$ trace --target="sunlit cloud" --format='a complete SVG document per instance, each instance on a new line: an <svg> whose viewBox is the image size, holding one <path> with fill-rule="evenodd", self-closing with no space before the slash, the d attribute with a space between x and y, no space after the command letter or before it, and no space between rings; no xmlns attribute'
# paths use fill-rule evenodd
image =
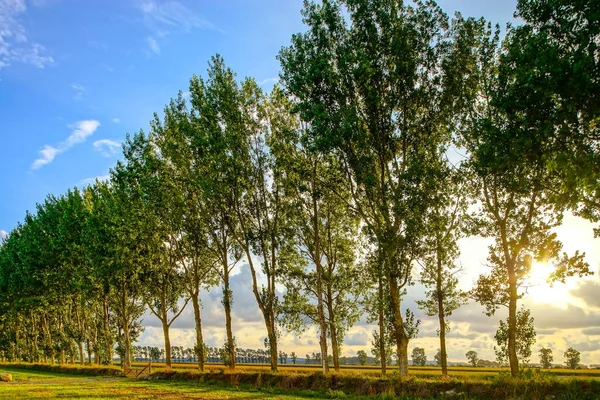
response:
<svg viewBox="0 0 600 400"><path fill-rule="evenodd" d="M93 147L98 151L105 157L110 157L116 154L118 150L119 150L121 146L121 142L108 139L102 139L94 142Z"/></svg>
<svg viewBox="0 0 600 400"><path fill-rule="evenodd" d="M45 55L45 47L38 43L31 43L28 39L26 30L20 21L20 17L26 13L27 9L25 0L0 0L0 69L7 67L13 63L18 63L27 64L42 69L55 61L51 56Z"/></svg>
<svg viewBox="0 0 600 400"><path fill-rule="evenodd" d="M77 122L73 127L72 125L73 130L71 134L68 138L57 146L45 145L43 149L39 151L40 157L34 161L31 167L32 170L36 170L54 161L57 155L66 151L78 144L83 142L91 135L95 132L100 124L98 120L86 120Z"/></svg>

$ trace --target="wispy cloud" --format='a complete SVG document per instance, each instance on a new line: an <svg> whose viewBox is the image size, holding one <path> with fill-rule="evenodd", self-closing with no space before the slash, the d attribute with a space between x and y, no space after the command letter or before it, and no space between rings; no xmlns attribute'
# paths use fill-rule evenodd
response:
<svg viewBox="0 0 600 400"><path fill-rule="evenodd" d="M98 151L105 157L109 157L115 155L121 147L121 142L108 139L102 139L94 142L93 144L94 148Z"/></svg>
<svg viewBox="0 0 600 400"><path fill-rule="evenodd" d="M2 239L6 238L8 234L7 233L6 231L2 230L0 230L0 244L2 240Z"/></svg>
<svg viewBox="0 0 600 400"><path fill-rule="evenodd" d="M32 170L36 170L52 162L58 154L65 152L74 146L85 141L88 137L94 133L100 124L98 120L85 120L78 122L72 126L73 130L71 134L68 138L57 146L45 145L43 149L39 152L40 157L33 162L31 168Z"/></svg>
<svg viewBox="0 0 600 400"><path fill-rule="evenodd" d="M149 48L151 52L157 55L160 55L160 47L157 42L153 37L147 37L146 41L147 41L148 48Z"/></svg>
<svg viewBox="0 0 600 400"><path fill-rule="evenodd" d="M144 0L139 3L139 8L143 15L144 21L152 30L157 32L178 31L182 30L188 32L195 28L204 29L216 29L214 25L205 19L199 16L194 13L181 3L177 1L168 1Z"/></svg>
<svg viewBox="0 0 600 400"><path fill-rule="evenodd" d="M99 182L106 181L110 178L110 175L106 174L107 175L102 175L94 177L86 178L80 181L79 183L80 185L84 185L86 186L94 183L97 181L101 181Z"/></svg>
<svg viewBox="0 0 600 400"><path fill-rule="evenodd" d="M85 93L85 89L82 85L78 84L73 84L70 86L73 91L74 91L74 97L72 97L76 100L81 100L83 96Z"/></svg>
<svg viewBox="0 0 600 400"><path fill-rule="evenodd" d="M262 80L258 82L257 81L258 85L262 86L266 84L273 84L277 82L278 82L279 79L274 77L272 78L267 78Z"/></svg>
<svg viewBox="0 0 600 400"><path fill-rule="evenodd" d="M146 38L146 44L151 53L159 55L161 50L159 40L173 33L189 32L195 29L203 29L220 31L215 25L195 13L178 1L139 0L138 4L138 8L142 15L142 21L153 34Z"/></svg>
<svg viewBox="0 0 600 400"><path fill-rule="evenodd" d="M120 123L120 119L115 117L115 118L112 119L112 122L116 124L119 124Z"/></svg>
<svg viewBox="0 0 600 400"><path fill-rule="evenodd" d="M39 43L29 43L26 30L19 20L20 16L26 13L27 8L24 0L0 0L0 69L8 66L12 63L19 63L28 64L42 69L49 64L54 62L52 57L44 54L46 49Z"/></svg>

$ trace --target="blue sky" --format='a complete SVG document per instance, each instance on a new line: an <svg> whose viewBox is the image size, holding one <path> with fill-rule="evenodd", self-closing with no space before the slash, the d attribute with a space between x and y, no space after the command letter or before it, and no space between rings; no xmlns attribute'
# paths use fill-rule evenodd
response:
<svg viewBox="0 0 600 400"><path fill-rule="evenodd" d="M270 88L279 71L276 55L281 47L287 45L293 33L303 30L300 12L302 5L300 0L243 1L239 0L164 1L157 0L0 0L0 160L2 164L0 171L0 230L9 231L49 193L60 194L69 188L107 174L121 150L114 144L123 140L126 133L146 129L153 113L160 110L180 89L185 91L191 74L204 74L211 54L220 53L240 77L251 76ZM511 19L515 1L466 1L446 0L439 3L450 15L458 8L466 15L483 15L494 21L504 22Z"/></svg>
<svg viewBox="0 0 600 400"><path fill-rule="evenodd" d="M252 76L268 90L277 78L279 67L276 56L280 48L288 44L293 33L304 30L301 19L302 0L212 0L182 1L144 0L0 0L0 238L50 193L58 195L75 186L82 186L96 178L106 176L120 154L120 144L126 133L146 129L151 118L180 90L186 91L192 74L205 75L208 58L219 52L239 77ZM556 286L548 290L542 285L526 301L539 328L537 345L555 348L555 361L562 362L562 352L571 345L582 351L582 362L600 364L600 303L597 299L600 282L597 275L585 281ZM491 319L483 315L480 305L471 302L452 316L450 360L463 360L466 350L475 349L485 358L494 359L492 338L501 315ZM243 347L261 347L265 331L251 289L248 268L242 265L232 279L234 290L234 328L239 345ZM503 24L512 18L517 0L444 0L439 2L448 15L459 9L464 16L484 16L489 20ZM556 231L568 252L586 251L592 268L597 268L600 258L600 248L593 236L591 223L568 215L564 226ZM210 345L221 345L224 338L224 323L219 288L203 294L205 335ZM486 258L488 241L476 237L461 240L461 262L467 273L461 281L467 290L481 271ZM425 347L431 360L437 346L435 319L422 316L416 309L415 300L423 296L423 287L410 288L404 304L424 320L420 335L411 345ZM348 332L343 353L350 356L360 349L368 349L373 326L362 320ZM301 338L293 334L282 337L282 350L300 353L317 351L316 334L309 332ZM172 328L172 344L191 346L193 339L191 310L186 310ZM150 345L161 345L161 330L156 319L146 314L143 321L146 328L140 342Z"/></svg>

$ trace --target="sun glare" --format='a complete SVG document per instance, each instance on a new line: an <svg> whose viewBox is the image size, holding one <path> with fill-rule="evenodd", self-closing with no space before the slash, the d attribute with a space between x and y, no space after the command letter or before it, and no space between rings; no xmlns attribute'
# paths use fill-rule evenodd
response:
<svg viewBox="0 0 600 400"><path fill-rule="evenodd" d="M565 284L559 282L555 283L551 286L547 281L553 270L553 266L546 263L533 262L532 268L529 279L528 288L528 296L536 303L551 304L556 307L566 308L568 303L572 300L569 291L574 288L573 285L568 282Z"/></svg>

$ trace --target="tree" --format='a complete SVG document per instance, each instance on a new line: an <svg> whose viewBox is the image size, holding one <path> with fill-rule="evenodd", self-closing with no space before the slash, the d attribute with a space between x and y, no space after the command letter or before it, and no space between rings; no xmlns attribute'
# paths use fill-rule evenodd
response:
<svg viewBox="0 0 600 400"><path fill-rule="evenodd" d="M476 351L470 350L465 355L472 367L476 367L478 366L478 362L480 361L478 357L478 353Z"/></svg>
<svg viewBox="0 0 600 400"><path fill-rule="evenodd" d="M172 163L160 151L159 145L163 140L159 121L155 119L152 130L143 146L140 159L136 160L137 164L136 177L147 210L144 228L148 230L147 236L153 238L154 242L150 245L148 254L149 262L140 275L144 299L151 312L161 321L165 343L166 357L166 367L171 369L171 346L169 329L173 322L182 314L191 297L185 295L182 306L178 302L185 292L185 272L180 261L182 235L181 216L182 212L180 199L177 194L180 189Z"/></svg>
<svg viewBox="0 0 600 400"><path fill-rule="evenodd" d="M564 354L566 366L571 369L576 369L578 366L580 362L580 352L570 347Z"/></svg>
<svg viewBox="0 0 600 400"><path fill-rule="evenodd" d="M285 89L295 98L298 111L318 149L326 153L333 151L340 160L353 212L361 217L373 245L377 247L387 283L386 298L390 299L399 371L403 376L408 373L408 337L401 311L401 300L404 288L409 284L413 262L418 256L423 214L428 205L430 160L437 158L441 143L448 139L446 128L451 112L447 98L451 94L446 85L444 63L448 57L445 32L447 17L433 3L419 3L414 7L397 2L357 0L345 1L326 1L319 5L306 2L303 14L309 29L306 33L293 35L291 46L282 50L279 55Z"/></svg>
<svg viewBox="0 0 600 400"><path fill-rule="evenodd" d="M530 310L526 309L522 309L517 313L516 330L516 345L515 345L519 363L524 364L528 364L531 356L531 348L536 340L536 333L534 327L534 318L530 316ZM508 337L509 325L507 321L500 321L500 326L494 337L498 343L494 348L498 362L503 363L508 359Z"/></svg>
<svg viewBox="0 0 600 400"><path fill-rule="evenodd" d="M425 366L427 361L427 358L425 354L425 350L424 349L419 347L415 347L412 352L412 364L416 366Z"/></svg>
<svg viewBox="0 0 600 400"><path fill-rule="evenodd" d="M435 362L436 360L436 365L440 366L444 364L446 364L447 365L446 361L445 363L442 362L442 354L441 349L438 349L438 350L435 356L434 357Z"/></svg>
<svg viewBox="0 0 600 400"><path fill-rule="evenodd" d="M514 97L519 95L514 85L516 72L505 66L499 45L499 30L493 33L482 24L478 29L479 50L473 53L475 59L468 64L477 80L471 94L471 107L462 137L462 144L470 155L465 164L470 170L475 198L481 205L480 209L471 216L472 233L492 238L488 260L491 273L480 275L472 296L486 307L486 313L491 316L498 307L508 307L507 342L507 353L512 376L518 376L517 330L519 330L517 312L518 300L524 296L523 289L533 262L555 262L558 271L565 270L582 275L589 274L588 266L583 260L583 255L577 253L572 257L561 253L562 246L552 229L560 224L562 219L562 210L553 199L552 188L560 186L560 180L547 167L544 154L555 139L553 122L533 103L521 113L522 106L516 107Z"/></svg>
<svg viewBox="0 0 600 400"><path fill-rule="evenodd" d="M111 185L97 184L97 195L94 199L94 217L91 221L92 236L95 242L93 247L102 249L100 262L95 266L96 274L104 278L108 288L110 304L104 304L110 308L116 320L118 348L121 350L122 366L130 365L132 339L139 335L141 327L137 322L145 308L142 298L142 286L140 282L140 273L152 260L151 256L155 238L153 232L144 226L149 209L144 205L136 178L137 163L141 158L145 139L142 133L128 138L124 150L126 163L118 162L116 167L111 171ZM110 327L105 323L105 336L110 335ZM112 354L112 346L108 353ZM107 362L112 362L111 356Z"/></svg>
<svg viewBox="0 0 600 400"><path fill-rule="evenodd" d="M297 356L295 352L292 352L290 356L291 359L293 364L295 365L297 360Z"/></svg>
<svg viewBox="0 0 600 400"><path fill-rule="evenodd" d="M233 152L237 154L239 170L235 171L236 180L232 180L232 186L238 193L232 197L232 205L236 212L240 230L235 231L238 244L243 249L252 274L253 293L264 318L269 342L271 370L277 372L277 347L278 335L277 318L280 312L280 306L276 291L276 283L282 279L283 271L295 262L296 245L293 224L295 217L294 208L292 204L286 168L286 160L289 156L289 143L285 142L296 127L296 120L290 114L288 101L277 88L266 100L254 80L245 80L242 85L241 91L243 112L246 127L242 132L238 147ZM267 281L267 285L259 286L257 279L257 268L251 254L257 255L261 259L262 271Z"/></svg>
<svg viewBox="0 0 600 400"><path fill-rule="evenodd" d="M207 81L195 75L190 82L190 100L193 110L190 114L190 132L194 134L190 139L194 157L194 167L198 168L197 183L202 190L201 214L210 238L209 247L218 263L216 268L223 284L223 305L225 313L226 341L224 348L228 353L227 360L231 369L235 369L235 340L232 329L231 312L233 298L230 286L230 275L233 268L241 258L242 252L236 240L236 231L240 228L234 205L240 195L235 189L239 159L235 158L237 143L244 131L240 91L233 72L225 66L223 59L218 55L212 57L209 65Z"/></svg>
<svg viewBox="0 0 600 400"><path fill-rule="evenodd" d="M529 1L519 0L516 14L525 22L511 30L505 55L505 64L514 77L514 82L510 100L514 108L525 110L531 115L533 110L536 121L546 120L555 140L550 142L544 155L547 167L560 178L559 185L552 188L560 202L564 202L578 215L595 222L600 221L600 157L597 119L600 115L600 101L596 95L600 89L600 61L597 56L600 31L597 21L598 4L571 0L551 1L533 0ZM555 277L561 280L577 272L567 269L557 269Z"/></svg>
<svg viewBox="0 0 600 400"><path fill-rule="evenodd" d="M330 338L334 369L340 371L339 355L345 332L360 318L359 300L364 288L361 266L357 261L358 218L347 210L346 204L332 189L343 179L337 160L333 157L316 152L311 138L306 129L297 129L288 133L286 151L281 153L280 162L285 163L288 186L294 202L296 245L303 260L288 264L285 281L287 290L284 299L284 317L287 328L301 332L309 321L319 326L321 353L328 356L329 350L326 337ZM328 372L329 364L323 363L323 371Z"/></svg>
<svg viewBox="0 0 600 400"><path fill-rule="evenodd" d="M190 299L194 310L196 341L194 348L200 370L204 371L204 361L206 357L202 332L200 296L201 289L207 289L218 284L218 275L215 269L218 261L217 253L209 231L211 224L205 213L208 196L203 190L204 155L193 146L202 136L202 132L198 132L192 124L195 108L188 109L188 104L181 92L178 97L172 100L164 110L164 117L162 122L156 114L152 126L154 142L167 163L171 183L170 200L171 209L170 220L174 233L171 237L171 248L176 251L171 253L179 268L184 272L183 287Z"/></svg>
<svg viewBox="0 0 600 400"><path fill-rule="evenodd" d="M456 275L460 270L455 264L459 254L457 242L464 230L461 222L465 220L466 210L468 203L466 185L463 178L464 172L455 168L442 156L437 176L433 175L431 179L437 180L439 189L431 194L434 201L427 217L427 233L424 240L426 248L430 249L422 258L421 282L428 290L426 294L426 300L418 300L416 304L430 316L437 316L439 321L440 355L439 359L443 375L448 375L447 364L446 335L450 328L446 320L458 308L467 302L467 294L458 288L458 279Z"/></svg>
<svg viewBox="0 0 600 400"><path fill-rule="evenodd" d="M372 346L371 352L381 366L382 368L382 374L385 374L385 365L391 365L392 361L392 355L393 353L392 348L394 343L392 336L388 333L383 341L381 340L379 331L373 331L373 335ZM382 341L384 344L384 356L382 357L381 349L381 345Z"/></svg>
<svg viewBox="0 0 600 400"><path fill-rule="evenodd" d="M553 358L552 351L553 350L542 347L539 352L540 358L540 363L543 369L548 369L552 367Z"/></svg>
<svg viewBox="0 0 600 400"><path fill-rule="evenodd" d="M357 360L359 365L365 365L367 364L368 358L367 353L363 350L359 350L357 353Z"/></svg>

